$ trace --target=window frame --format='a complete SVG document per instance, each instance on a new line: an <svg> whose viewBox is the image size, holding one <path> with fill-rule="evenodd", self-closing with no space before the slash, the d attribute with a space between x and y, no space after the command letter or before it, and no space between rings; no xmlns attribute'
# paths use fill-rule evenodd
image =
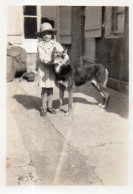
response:
<svg viewBox="0 0 133 194"><path fill-rule="evenodd" d="M22 46L25 50L26 48L27 53L37 53L38 38L34 39L30 38L32 39L26 39L24 35L24 20L23 5L21 10L22 20L22 27L23 31L22 38ZM40 31L41 19L41 6L37 6L39 5L35 6L37 7L37 29L38 33ZM29 15L28 17L30 17Z"/></svg>
<svg viewBox="0 0 133 194"><path fill-rule="evenodd" d="M124 36L124 32L125 18L125 10L126 6L123 6L124 10L123 15L124 13L123 29L124 30L120 31L116 30L115 25L116 27L116 16L115 11L117 7L121 7L119 6L103 6L104 19L103 30L104 34L104 38L108 39L111 38L122 38Z"/></svg>
<svg viewBox="0 0 133 194"><path fill-rule="evenodd" d="M23 7L22 5L22 10L23 24L23 39L28 41L29 40L37 40L37 38L35 39L31 39L33 38L29 39L25 38L24 31L25 31L24 26L24 18L27 18L25 17L30 18L37 18L37 31L41 30L40 29L41 19L41 6L36 6L36 13L37 11L36 16L32 15L24 15L23 10L24 5Z"/></svg>
<svg viewBox="0 0 133 194"><path fill-rule="evenodd" d="M122 8L124 8L123 11L120 11L118 10L119 6L115 7L114 6L112 10L113 14L112 29L112 34L117 35L122 35L124 32L124 27L125 13L125 7ZM121 15L119 14L123 15L124 19L123 17L123 23L122 30L117 30L118 17L117 19L118 15Z"/></svg>

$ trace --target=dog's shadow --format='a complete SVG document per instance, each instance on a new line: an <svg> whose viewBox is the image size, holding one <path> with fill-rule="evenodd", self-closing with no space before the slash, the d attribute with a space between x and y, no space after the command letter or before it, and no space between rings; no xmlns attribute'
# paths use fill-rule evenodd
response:
<svg viewBox="0 0 133 194"><path fill-rule="evenodd" d="M121 93L110 88L108 88L110 94L110 98L107 108L104 110L108 113L113 113L117 114L122 117L124 118L128 118L129 112L129 107L128 96L124 95L121 94ZM97 102L101 102L102 100L102 98L99 92L92 86L90 85L92 84L87 84L89 85L85 85L88 87L82 86L77 89L79 90L75 90L75 94L77 92L94 98Z"/></svg>
<svg viewBox="0 0 133 194"><path fill-rule="evenodd" d="M86 98L78 97L73 97L73 103L79 103L92 105L96 105L99 103L90 102L85 99ZM53 103L53 107L56 109L58 109L59 105L59 100L54 100ZM61 105L68 105L68 98L64 98L63 100L63 104ZM65 113L68 112L66 111L62 108L61 107L61 111Z"/></svg>

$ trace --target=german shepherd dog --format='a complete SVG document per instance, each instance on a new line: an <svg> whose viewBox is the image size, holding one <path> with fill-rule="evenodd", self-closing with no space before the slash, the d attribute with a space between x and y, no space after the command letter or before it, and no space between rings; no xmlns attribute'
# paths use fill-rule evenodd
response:
<svg viewBox="0 0 133 194"><path fill-rule="evenodd" d="M69 96L68 105L68 111L66 114L66 115L70 115L72 110L73 96L73 90L74 86L80 86L84 84L88 81L90 82L101 95L103 100L102 103L97 104L103 109L107 107L110 97L109 93L107 91L106 87L108 79L108 70L101 64L88 64L88 62L84 60L81 62L83 63L82 66L78 66L74 67L70 65L69 60L68 62L65 58L66 54L67 51L61 52L57 52L56 48L54 48L52 54L52 60L54 67L56 76L56 80L58 84L60 95L60 101L59 110L61 110L62 102L63 104L64 93L67 88Z"/></svg>

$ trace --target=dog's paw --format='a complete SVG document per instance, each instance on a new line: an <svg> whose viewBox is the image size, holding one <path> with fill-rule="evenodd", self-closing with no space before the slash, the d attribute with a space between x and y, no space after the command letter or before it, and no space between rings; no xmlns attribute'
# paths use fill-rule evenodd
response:
<svg viewBox="0 0 133 194"><path fill-rule="evenodd" d="M71 116L71 112L67 111L64 115L65 116L69 116L67 117Z"/></svg>
<svg viewBox="0 0 133 194"><path fill-rule="evenodd" d="M98 103L98 106L101 107L102 107L102 103Z"/></svg>
<svg viewBox="0 0 133 194"><path fill-rule="evenodd" d="M100 108L105 109L106 107L107 106L101 103L98 104L98 105Z"/></svg>
<svg viewBox="0 0 133 194"><path fill-rule="evenodd" d="M57 109L56 110L57 113L61 112L61 108L59 108Z"/></svg>
<svg viewBox="0 0 133 194"><path fill-rule="evenodd" d="M102 107L100 108L105 109L106 107L106 105L102 105Z"/></svg>

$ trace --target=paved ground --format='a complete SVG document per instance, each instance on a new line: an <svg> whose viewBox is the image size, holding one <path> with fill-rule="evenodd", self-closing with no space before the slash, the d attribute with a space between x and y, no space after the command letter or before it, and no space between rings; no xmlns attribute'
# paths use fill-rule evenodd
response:
<svg viewBox="0 0 133 194"><path fill-rule="evenodd" d="M7 83L7 185L27 185L31 184L44 185L57 185L55 184L64 185L122 185L126 184L127 176L127 160L128 154L127 149L128 137L128 96L127 96L109 88L111 95L111 99L107 110L103 110L98 107L97 102L102 99L89 83L75 90L74 97L74 111L71 117L64 116L64 113L67 109L67 93L66 91L63 107L63 111L59 112L55 115L48 114L47 117L40 118L39 107L41 106L40 91L36 82L26 82L24 79L20 84L16 78L13 82ZM58 108L58 89L55 87L54 94L54 99L53 104L54 108Z"/></svg>

